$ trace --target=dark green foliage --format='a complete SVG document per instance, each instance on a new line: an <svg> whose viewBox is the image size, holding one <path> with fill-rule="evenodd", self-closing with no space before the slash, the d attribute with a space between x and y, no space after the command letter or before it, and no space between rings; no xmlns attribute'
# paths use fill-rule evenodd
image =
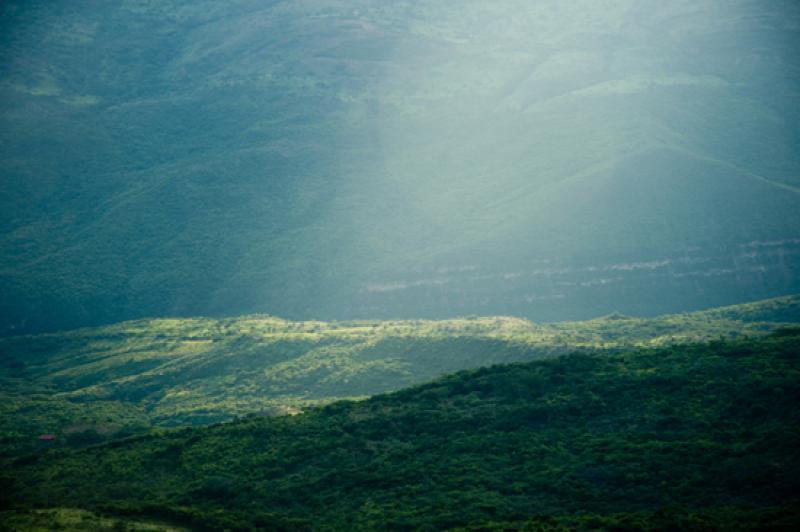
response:
<svg viewBox="0 0 800 532"><path fill-rule="evenodd" d="M522 530L557 529L657 530L674 529L788 529L799 522L796 504L800 501L800 342L796 336L779 335L758 339L595 354L576 354L530 363L498 366L453 374L432 383L359 402L338 402L297 416L245 419L208 428L164 431L85 449L45 453L35 460L19 459L7 470L13 481L13 504L76 507L174 518L219 529L279 528L344 529L436 529L457 527Z"/></svg>

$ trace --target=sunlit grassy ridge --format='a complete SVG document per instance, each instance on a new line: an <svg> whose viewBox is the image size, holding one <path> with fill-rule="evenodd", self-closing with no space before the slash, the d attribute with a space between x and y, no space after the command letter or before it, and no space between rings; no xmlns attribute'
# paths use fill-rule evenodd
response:
<svg viewBox="0 0 800 532"><path fill-rule="evenodd" d="M800 520L800 428L800 330L785 328L771 336L656 348L627 348L613 352L588 352L459 372L423 385L361 401L341 401L297 415L268 418L252 417L209 427L157 431L96 446L25 456L8 463L0 477L7 485L4 502L18 508L54 506L164 519L204 530L438 530L462 527L481 530L796 530Z"/></svg>
<svg viewBox="0 0 800 532"><path fill-rule="evenodd" d="M613 315L589 321L539 324L512 317L463 318L438 321L409 321L293 322L270 316L247 316L225 319L151 319L61 333L0 339L0 361L2 444L7 450L39 444L35 438L42 433L56 433L58 442L90 443L118 433L135 432L151 427L211 423L250 413L269 415L296 413L307 406L345 398L363 397L417 384L454 371L500 363L531 360L577 350L613 350L630 347L648 347L764 334L800 319L800 297L786 297L746 305L647 319Z"/></svg>

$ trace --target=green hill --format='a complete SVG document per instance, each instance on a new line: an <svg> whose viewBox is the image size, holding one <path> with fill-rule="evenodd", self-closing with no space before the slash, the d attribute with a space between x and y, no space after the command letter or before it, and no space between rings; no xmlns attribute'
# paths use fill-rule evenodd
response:
<svg viewBox="0 0 800 532"><path fill-rule="evenodd" d="M800 297L794 296L702 312L643 319L616 314L590 321L538 324L515 318L468 318L432 321L293 322L267 316L249 316L227 319L163 319L128 322L110 326L57 333L0 339L0 455L13 455L25 450L64 445L84 445L152 428L215 423L246 414L272 415L297 413L307 407L340 399L364 397L422 383L448 373L495 364L534 360L580 349L613 351L631 347L652 347L765 334L800 321ZM43 434L54 434L57 441L42 443L37 438Z"/></svg>
<svg viewBox="0 0 800 532"><path fill-rule="evenodd" d="M156 316L275 314L297 320L440 318L456 315L513 315L544 321L585 319L614 311L651 316L795 293L800 289L800 137L797 2L610 0L601 2L436 0L405 2L346 0L196 2L7 0L0 11L0 335L50 331Z"/></svg>
<svg viewBox="0 0 800 532"><path fill-rule="evenodd" d="M564 529L607 530L793 530L800 524L800 454L797 444L800 433L800 341L796 330L784 329L781 334L744 340L675 346L658 349L629 348L615 353L580 353L522 364L502 365L454 374L428 384L358 402L339 402L295 416L272 418L252 417L212 427L162 431L79 450L54 451L17 459L3 474L11 484L3 493L15 519L24 519L26 507L67 507L161 519L201 529L342 530L411 529L534 530Z"/></svg>

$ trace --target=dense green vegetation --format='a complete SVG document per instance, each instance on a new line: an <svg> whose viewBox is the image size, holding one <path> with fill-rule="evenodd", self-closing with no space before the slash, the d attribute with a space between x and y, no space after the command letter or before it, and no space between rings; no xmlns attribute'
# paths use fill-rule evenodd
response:
<svg viewBox="0 0 800 532"><path fill-rule="evenodd" d="M4 471L6 503L12 507L64 507L169 520L197 528L344 529L542 529L563 527L573 529L796 529L800 520L800 330L787 327L768 337L652 349L630 348L614 353L578 353L522 364L513 364L460 372L421 386L357 402L338 402L297 415L273 418L251 417L211 427L165 430L78 450L61 450L19 458Z"/></svg>
<svg viewBox="0 0 800 532"><path fill-rule="evenodd" d="M800 320L800 297L788 297L709 311L644 319L615 315L584 322L537 324L514 318L469 318L438 321L292 322L268 316L248 316L232 319L172 319L144 320L76 331L0 339L0 456L52 446L93 444L110 437L139 432L153 427L209 424L252 413L267 415L296 413L308 406L345 398L365 397L424 382L447 373L499 363L527 361L575 350L613 350L631 346L654 347L671 344L761 335ZM42 442L36 439L43 434L54 434L57 440Z"/></svg>
<svg viewBox="0 0 800 532"><path fill-rule="evenodd" d="M333 319L515 315L537 320L585 319L615 311L649 316L776 296L800 291L800 137L797 2L621 0L566 2L558 0L416 0L408 3L371 0L90 1L4 0L0 12L0 335L56 330L154 316L234 315L265 312L295 319Z"/></svg>

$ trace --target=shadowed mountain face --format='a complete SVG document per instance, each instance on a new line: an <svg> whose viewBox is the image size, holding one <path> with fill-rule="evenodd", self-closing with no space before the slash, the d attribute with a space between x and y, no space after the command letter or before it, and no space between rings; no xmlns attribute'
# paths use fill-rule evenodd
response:
<svg viewBox="0 0 800 532"><path fill-rule="evenodd" d="M0 323L3 334L100 323L143 316L268 312L292 318L435 317L469 314L515 314L539 320L584 318L613 311L647 314L706 307L800 290L800 53L800 11L794 2L613 0L605 2L449 1L381 2L377 1L93 2L8 1L0 6Z"/></svg>

